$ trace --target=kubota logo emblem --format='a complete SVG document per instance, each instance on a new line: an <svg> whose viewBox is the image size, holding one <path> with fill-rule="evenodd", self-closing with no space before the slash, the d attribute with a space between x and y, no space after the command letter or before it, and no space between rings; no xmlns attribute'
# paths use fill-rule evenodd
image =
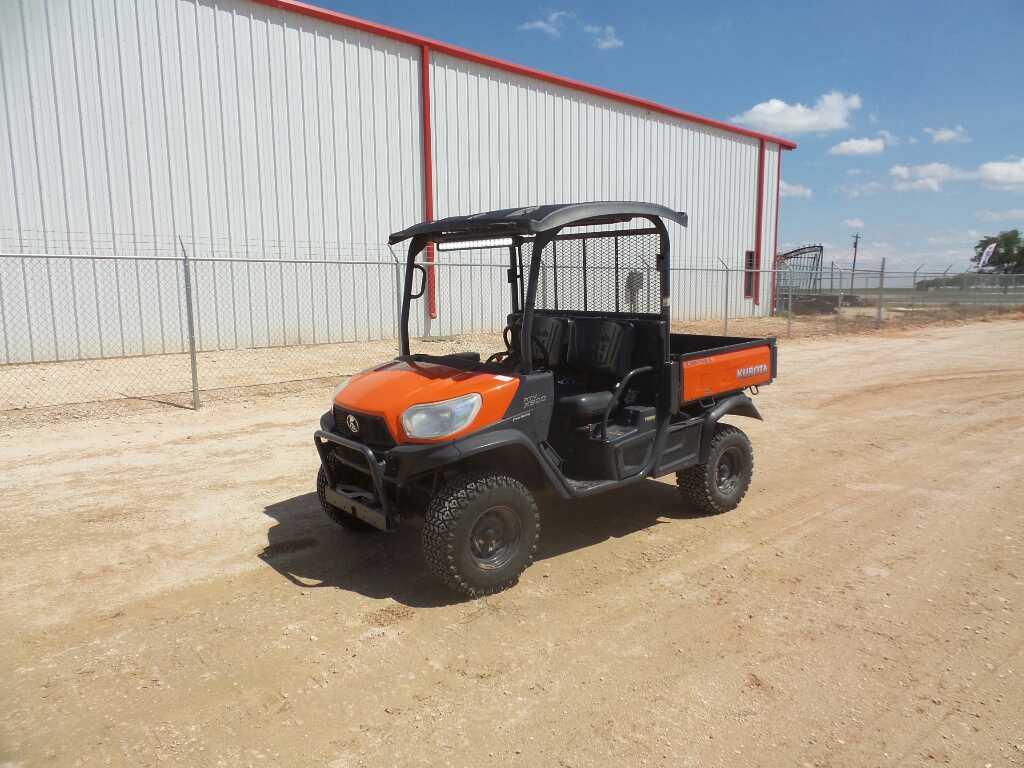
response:
<svg viewBox="0 0 1024 768"><path fill-rule="evenodd" d="M768 367L765 363L737 369L737 378L745 378L768 374Z"/></svg>
<svg viewBox="0 0 1024 768"><path fill-rule="evenodd" d="M350 414L346 416L346 425L350 432L354 433L358 433L360 426L358 419L354 415Z"/></svg>

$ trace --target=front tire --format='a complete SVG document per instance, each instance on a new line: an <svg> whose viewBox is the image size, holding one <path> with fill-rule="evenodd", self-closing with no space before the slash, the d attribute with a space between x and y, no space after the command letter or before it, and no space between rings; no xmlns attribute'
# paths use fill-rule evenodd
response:
<svg viewBox="0 0 1024 768"><path fill-rule="evenodd" d="M458 478L432 500L426 511L422 535L424 557L429 570L450 588L470 597L492 594L513 586L532 561L539 537L540 524L536 502L526 486L514 478L492 473L479 473Z"/></svg>
<svg viewBox="0 0 1024 768"><path fill-rule="evenodd" d="M708 515L724 513L737 507L749 488L753 472L753 451L749 440L745 433L733 426L725 424L717 424L709 446L707 462L688 468L677 473L677 484L683 496L700 511Z"/></svg>

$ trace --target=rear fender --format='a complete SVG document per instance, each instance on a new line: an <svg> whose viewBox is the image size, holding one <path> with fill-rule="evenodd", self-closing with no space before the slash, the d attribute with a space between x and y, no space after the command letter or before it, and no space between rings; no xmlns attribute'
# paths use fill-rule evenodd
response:
<svg viewBox="0 0 1024 768"><path fill-rule="evenodd" d="M710 443L716 425L721 418L728 415L744 416L764 421L750 397L744 394L736 394L720 400L706 415L703 425L700 454L700 464L707 462Z"/></svg>

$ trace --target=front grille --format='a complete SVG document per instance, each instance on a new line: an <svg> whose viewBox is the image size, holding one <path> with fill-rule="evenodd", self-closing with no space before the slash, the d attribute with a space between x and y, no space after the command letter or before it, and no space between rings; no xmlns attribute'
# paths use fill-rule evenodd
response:
<svg viewBox="0 0 1024 768"><path fill-rule="evenodd" d="M384 419L380 417L352 411L334 405L333 412L336 433L373 448L386 450L394 447L395 441L388 429ZM354 431L349 427L349 416L353 416L358 424L358 429Z"/></svg>

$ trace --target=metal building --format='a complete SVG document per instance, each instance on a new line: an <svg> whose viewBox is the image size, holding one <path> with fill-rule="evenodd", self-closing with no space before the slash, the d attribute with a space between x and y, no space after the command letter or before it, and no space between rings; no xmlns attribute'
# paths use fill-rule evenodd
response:
<svg viewBox="0 0 1024 768"><path fill-rule="evenodd" d="M68 254L91 258L63 261L4 258L0 264L0 318L6 343L1 362L180 351L184 342L178 257L184 248L195 263L200 346L206 349L388 337L394 335L395 280L399 269L384 245L388 233L417 220L479 210L573 200L634 199L661 203L690 212L690 229L672 232L676 267L770 267L777 239L781 153L793 143L290 0L9 0L0 27L0 250L5 254ZM420 332L447 333L501 329L505 312L503 288L481 290L480 277L448 269L440 253L435 303L421 320ZM748 314L771 312L772 277L764 272L752 285L736 278L728 301ZM680 269L672 291L678 311L709 313L695 274Z"/></svg>

